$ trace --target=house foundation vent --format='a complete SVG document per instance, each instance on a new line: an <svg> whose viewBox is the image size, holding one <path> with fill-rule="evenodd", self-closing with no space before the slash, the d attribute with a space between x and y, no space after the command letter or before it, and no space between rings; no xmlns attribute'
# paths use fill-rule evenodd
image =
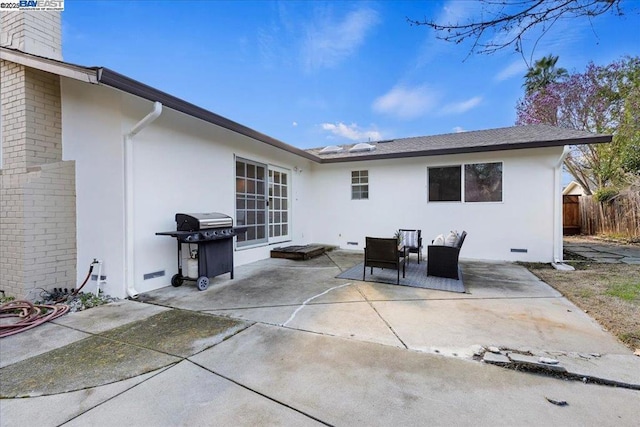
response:
<svg viewBox="0 0 640 427"><path fill-rule="evenodd" d="M165 270L161 270L163 271L158 271L150 273L145 274L143 275L143 279L146 280L152 279L165 276Z"/></svg>

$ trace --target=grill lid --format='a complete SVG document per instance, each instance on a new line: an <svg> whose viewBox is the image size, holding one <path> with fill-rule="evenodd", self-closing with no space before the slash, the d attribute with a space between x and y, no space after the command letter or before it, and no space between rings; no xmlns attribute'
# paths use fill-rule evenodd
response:
<svg viewBox="0 0 640 427"><path fill-rule="evenodd" d="M220 228L228 228L233 226L233 219L229 216L221 213L214 212L210 213L193 213L187 214L181 213L177 213L175 218L177 225L177 231L197 231L205 229Z"/></svg>

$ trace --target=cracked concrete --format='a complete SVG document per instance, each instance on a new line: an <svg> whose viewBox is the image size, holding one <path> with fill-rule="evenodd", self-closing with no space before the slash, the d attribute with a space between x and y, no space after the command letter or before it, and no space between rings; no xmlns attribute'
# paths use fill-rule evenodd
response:
<svg viewBox="0 0 640 427"><path fill-rule="evenodd" d="M0 400L0 426L19 424L20 414L55 410L53 421L40 417L40 425L112 425L116 424L175 425L336 424L383 425L392 423L452 425L552 423L566 425L602 424L633 425L640 416L639 391L591 384L592 379L606 379L611 384L639 384L640 360L583 312L521 266L515 264L462 261L466 294L337 279L335 275L361 261L361 254L339 250L306 262L267 260L236 268L236 279L214 278L207 291L199 292L194 286L169 287L142 295L139 301L124 301L67 316L0 342L0 387L4 396L48 394L47 396ZM555 358L564 370L589 378L587 384L508 370L476 361L491 346L518 352L539 361L540 357ZM548 402L546 396L569 404L560 408ZM513 363L508 354L498 349L503 364Z"/></svg>
<svg viewBox="0 0 640 427"><path fill-rule="evenodd" d="M533 356L531 351L513 350L506 349L497 353L486 351L482 357L483 362L512 369L527 369L542 373L548 373L552 375L563 374L564 378L574 379L636 390L640 390L640 371L638 367L637 356L624 354L593 354L535 351Z"/></svg>

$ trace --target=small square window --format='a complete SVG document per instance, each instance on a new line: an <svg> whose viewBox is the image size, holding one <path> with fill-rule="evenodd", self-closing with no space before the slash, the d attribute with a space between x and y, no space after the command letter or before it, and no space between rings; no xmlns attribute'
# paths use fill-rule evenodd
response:
<svg viewBox="0 0 640 427"><path fill-rule="evenodd" d="M368 173L367 169L362 171L351 171L351 196L352 200L359 200L368 199L369 190L368 179Z"/></svg>

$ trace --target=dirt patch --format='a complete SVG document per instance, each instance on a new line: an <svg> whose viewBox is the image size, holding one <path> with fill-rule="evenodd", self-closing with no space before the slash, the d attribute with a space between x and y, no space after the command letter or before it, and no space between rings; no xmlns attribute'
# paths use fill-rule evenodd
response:
<svg viewBox="0 0 640 427"><path fill-rule="evenodd" d="M614 264L603 264L584 262L579 262L574 265L577 269L571 272L561 271L550 268L548 264L529 264L525 265L531 272L556 289L575 304L590 315L604 327L615 335L626 345L632 349L640 349L640 265Z"/></svg>
<svg viewBox="0 0 640 427"><path fill-rule="evenodd" d="M640 246L640 236L630 237L619 236L611 235L600 235L592 236L578 235L573 236L564 236L563 239L566 243L575 243L582 244L586 242L597 243L612 243L616 244L625 245Z"/></svg>

